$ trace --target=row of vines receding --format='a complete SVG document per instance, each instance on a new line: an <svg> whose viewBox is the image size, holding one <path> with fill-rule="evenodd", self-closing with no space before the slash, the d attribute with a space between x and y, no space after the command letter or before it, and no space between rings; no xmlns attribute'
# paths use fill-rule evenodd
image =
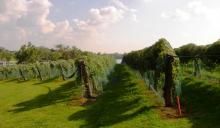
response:
<svg viewBox="0 0 220 128"><path fill-rule="evenodd" d="M99 55L91 53L86 53L74 59L66 60L61 60L44 62L40 62L28 64L21 64L3 67L0 67L0 80L7 80L16 79L21 81L32 80L39 80L43 81L48 80L59 78L61 78L64 80L71 79L71 78L83 86L83 96L87 98L90 98L102 92L102 86L108 82L108 78L107 78L111 71L112 71L115 64L115 60L113 57L106 55Z"/></svg>
<svg viewBox="0 0 220 128"><path fill-rule="evenodd" d="M161 38L163 39L158 40L155 44L149 47L137 51L133 51L129 53L124 56L122 62L126 64L132 68L138 70L149 86L152 90L154 90L157 95L162 97L160 98L165 102L165 106L172 106L175 104L175 100L174 100L177 95L180 95L180 91L178 91L179 86L180 86L178 78L178 73L179 59L176 55L174 50L171 46L169 42L165 39Z"/></svg>

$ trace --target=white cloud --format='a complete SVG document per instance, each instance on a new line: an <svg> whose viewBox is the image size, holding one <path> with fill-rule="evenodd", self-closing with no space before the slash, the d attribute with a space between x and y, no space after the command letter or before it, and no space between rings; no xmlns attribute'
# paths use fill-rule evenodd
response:
<svg viewBox="0 0 220 128"><path fill-rule="evenodd" d="M113 23L115 23L119 21L124 18L123 17L124 11L116 8L117 7L111 6L107 6L109 7L105 7L100 9L96 9L92 8L90 11L90 18L89 22L91 25L95 25L95 26L99 25L103 25Z"/></svg>
<svg viewBox="0 0 220 128"><path fill-rule="evenodd" d="M190 9L188 10L195 14L197 14L197 15L206 13L206 12L210 10L200 1L191 1L193 2L189 2L187 7Z"/></svg>
<svg viewBox="0 0 220 128"><path fill-rule="evenodd" d="M209 7L202 2L203 1L199 1L195 0L197 1L191 1L186 5L184 9L177 8L175 11L169 12L162 12L161 15L162 18L168 18L181 21L186 21L191 20L197 18L201 18L199 19L204 20L215 23L217 20L219 23L220 19L220 15L219 13L220 9L219 8L215 8Z"/></svg>
<svg viewBox="0 0 220 128"><path fill-rule="evenodd" d="M144 1L146 3L150 2L151 1L153 0L141 0Z"/></svg>
<svg viewBox="0 0 220 128"><path fill-rule="evenodd" d="M6 0L8 1L3 0L4 5L3 3L1 6L0 19L0 23L4 25L5 23L10 24L14 23L18 24L17 27L20 27L25 28L28 30L29 30L31 26L31 32L33 28L38 29L42 32L45 33L52 32L55 27L54 23L51 21L47 19L47 18L49 14L49 9L52 5L48 0L44 0L40 1L36 0L28 0L30 1L24 0ZM13 4L13 8L12 6Z"/></svg>
<svg viewBox="0 0 220 128"><path fill-rule="evenodd" d="M87 38L99 44L99 42L103 42L103 31L111 25L115 23L119 22L125 18L125 17L129 17L129 19L135 22L139 22L138 21L136 14L137 10L130 8L123 3L119 0L112 0L112 5L100 8L94 8L90 9L89 13L89 17L87 19L83 20L78 19L74 19L74 26L75 32L76 30L78 34L76 35L84 36L82 35L86 35Z"/></svg>
<svg viewBox="0 0 220 128"><path fill-rule="evenodd" d="M18 0L8 0L7 2L3 0L2 2L1 0L0 7L0 23L3 23L8 21L11 20L19 18L26 13L27 9L26 4L25 6L26 2L25 0L16 1ZM13 8L12 6L13 4Z"/></svg>
<svg viewBox="0 0 220 128"><path fill-rule="evenodd" d="M117 6L116 7L126 11L130 10L129 9L122 1L118 0L114 0L110 1L114 4L113 5Z"/></svg>
<svg viewBox="0 0 220 128"><path fill-rule="evenodd" d="M112 3L110 5L100 8L92 8L90 9L88 18L84 20L79 19L75 19L72 21L66 20L58 22L51 21L48 17L50 13L50 8L54 5L48 0L0 0L0 32L5 34L0 34L0 45L9 47L17 48L23 43L30 41L38 43L39 45L52 46L58 43L66 43L70 44L75 45L81 48L85 48L91 46L97 46L104 42L103 31L112 24L119 22L126 17L130 17L130 19L134 21L138 21L136 14L136 10L131 9L119 0L112 0ZM12 44L16 42L16 46Z"/></svg>
<svg viewBox="0 0 220 128"><path fill-rule="evenodd" d="M185 21L190 20L191 15L189 15L191 14L180 9L176 9L175 11L166 13L164 11L161 15L161 17L164 18L177 19L181 21Z"/></svg>
<svg viewBox="0 0 220 128"><path fill-rule="evenodd" d="M136 13L139 12L135 9L130 9L131 14L130 12L131 17L130 15L131 18L130 19L135 22L139 22L139 18L138 20Z"/></svg>
<svg viewBox="0 0 220 128"><path fill-rule="evenodd" d="M189 3L188 2L188 6L189 10L194 16L201 17L203 18L209 22L216 24L219 24L220 20L220 16L219 11L220 13L220 8L213 8L206 6L203 2L199 1L193 1Z"/></svg>
<svg viewBox="0 0 220 128"><path fill-rule="evenodd" d="M130 8L123 3L122 1L118 0L112 0L113 5L120 9L120 10L125 12L126 14L127 12L128 18L129 16L131 20L135 22L138 22L139 21L136 14L137 12L137 10L132 8ZM144 0L146 1L148 0Z"/></svg>

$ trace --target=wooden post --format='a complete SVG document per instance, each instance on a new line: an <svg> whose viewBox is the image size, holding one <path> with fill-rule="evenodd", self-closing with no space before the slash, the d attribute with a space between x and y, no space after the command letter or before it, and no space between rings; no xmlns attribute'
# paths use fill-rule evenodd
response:
<svg viewBox="0 0 220 128"><path fill-rule="evenodd" d="M174 82L173 81L172 67L173 69L172 64L172 63L174 60L175 59L171 56L167 55L166 57L165 68L165 84L163 89L164 93L163 95L165 100L165 105L166 107L170 107L173 106L172 101L172 87Z"/></svg>
<svg viewBox="0 0 220 128"><path fill-rule="evenodd" d="M62 76L63 80L66 80L65 77L63 69L62 64L59 64L61 76Z"/></svg>
<svg viewBox="0 0 220 128"><path fill-rule="evenodd" d="M32 67L32 71L34 75L34 78L37 78L37 74L35 69L36 68Z"/></svg>
<svg viewBox="0 0 220 128"><path fill-rule="evenodd" d="M7 71L4 72L5 74L6 79L8 79L8 75Z"/></svg>
<svg viewBox="0 0 220 128"><path fill-rule="evenodd" d="M19 70L20 76L24 79L22 80L26 80L25 76L24 75L24 74L20 68Z"/></svg>
<svg viewBox="0 0 220 128"><path fill-rule="evenodd" d="M37 70L40 78L41 80L42 82L43 80L43 78L39 67L36 65Z"/></svg>
<svg viewBox="0 0 220 128"><path fill-rule="evenodd" d="M198 58L195 58L194 61L194 66L193 64L194 68L194 76L196 77L200 77L201 76L199 64L198 60L199 62Z"/></svg>
<svg viewBox="0 0 220 128"><path fill-rule="evenodd" d="M181 106L179 96L176 96L177 104L179 116L182 116Z"/></svg>
<svg viewBox="0 0 220 128"><path fill-rule="evenodd" d="M154 73L154 88L157 92L158 90L158 80L160 77L160 72L157 70L155 70Z"/></svg>
<svg viewBox="0 0 220 128"><path fill-rule="evenodd" d="M89 75L86 69L86 66L84 61L82 60L79 61L79 66L81 74L81 78L83 79L85 88L84 93L84 97L87 98L92 98L92 96L90 88Z"/></svg>

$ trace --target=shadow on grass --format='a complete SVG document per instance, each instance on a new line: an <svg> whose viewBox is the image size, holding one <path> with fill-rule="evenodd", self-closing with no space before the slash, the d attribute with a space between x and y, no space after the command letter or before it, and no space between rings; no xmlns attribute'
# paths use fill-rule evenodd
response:
<svg viewBox="0 0 220 128"><path fill-rule="evenodd" d="M17 107L16 108L12 110L9 110L9 112L19 113L20 112L28 111L33 109L40 108L51 105L58 103L70 101L72 97L70 96L78 95L79 92L80 94L80 87L73 81L71 81L67 83L62 85L56 89L55 90L51 90L49 87L45 86L42 87L48 88L48 92L47 94L43 94L36 97L30 100L19 103L13 106Z"/></svg>
<svg viewBox="0 0 220 128"><path fill-rule="evenodd" d="M19 80L16 79L10 79L5 82L14 82Z"/></svg>
<svg viewBox="0 0 220 128"><path fill-rule="evenodd" d="M191 78L187 78L183 80L183 86L184 84L183 90L184 100L183 102L185 103L188 113L190 113L189 118L192 122L193 124L193 128L220 128L220 85L216 85L197 79Z"/></svg>
<svg viewBox="0 0 220 128"><path fill-rule="evenodd" d="M129 120L135 117L140 114L150 110L154 108L156 106L149 106L143 105L142 97L141 97L135 81L133 81L135 76L124 66L122 65L116 65L115 70L110 77L110 82L106 85L104 93L94 104L85 107L85 110L80 111L75 113L71 115L68 119L72 121L79 120L85 120L85 124L80 127L83 128L92 128L103 127L108 126L109 127L112 125L125 121Z"/></svg>
<svg viewBox="0 0 220 128"><path fill-rule="evenodd" d="M39 85L48 83L52 82L60 77L55 77L47 80L44 80L38 83L33 84L35 85Z"/></svg>

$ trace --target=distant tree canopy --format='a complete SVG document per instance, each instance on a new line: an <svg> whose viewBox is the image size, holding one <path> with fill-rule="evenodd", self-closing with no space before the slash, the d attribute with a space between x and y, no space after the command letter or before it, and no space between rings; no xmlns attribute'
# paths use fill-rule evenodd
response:
<svg viewBox="0 0 220 128"><path fill-rule="evenodd" d="M81 54L83 52L81 50L75 47L71 47L71 49L69 46L65 46L61 44L57 45L56 46L56 51L61 54L61 57L59 58L64 59L66 60L75 58Z"/></svg>
<svg viewBox="0 0 220 128"><path fill-rule="evenodd" d="M180 58L176 57L176 54L174 50L166 39L162 38L161 37L156 43L149 47L147 47L141 50L135 51L133 51L129 53L124 55L122 62L135 69L139 71L143 77L145 76L147 72L152 71L154 72L154 82L153 86L156 91L158 87L158 82L163 73L164 75L164 83L162 88L160 89L163 89L163 96L165 100L165 105L171 107L169 106L173 106L173 100L172 100L174 92L173 93L174 88L178 86L178 76L177 78L178 72L179 59Z"/></svg>
<svg viewBox="0 0 220 128"><path fill-rule="evenodd" d="M186 45L184 45L180 47L175 49L176 54L180 57L180 62L183 63L188 63L188 62L193 60L196 56L201 59L203 63L204 63L208 66L213 66L213 64L220 64L220 39L212 44L208 45L201 45L199 46L191 43Z"/></svg>
<svg viewBox="0 0 220 128"><path fill-rule="evenodd" d="M207 46L198 46L192 43L186 45L184 45L179 48L176 48L175 51L178 56L180 56L180 62L183 63L187 63L191 60L192 60L194 56L202 56L206 54ZM184 57L187 56L189 57Z"/></svg>
<svg viewBox="0 0 220 128"><path fill-rule="evenodd" d="M9 51L3 48L0 48L0 60L7 61L13 60L12 59L16 56L14 56L14 52Z"/></svg>
<svg viewBox="0 0 220 128"><path fill-rule="evenodd" d="M208 57L208 60L212 63L216 63L220 64L220 40L217 41L213 43L213 44L209 46L206 52L207 55L211 55Z"/></svg>
<svg viewBox="0 0 220 128"><path fill-rule="evenodd" d="M9 61L13 59L17 59L18 63L33 63L37 61L43 61L54 60L63 59L67 60L69 59L73 59L82 54L86 52L82 52L79 48L73 47L65 46L61 44L56 45L54 49L51 49L43 47L37 47L33 45L33 44L29 42L28 44L22 45L20 49L16 52L7 50L3 48L0 47L0 60L2 60ZM207 65L220 64L220 40L218 40L212 44L208 45L196 45L192 43L184 45L180 47L175 49L176 54L181 57L180 58L180 62L183 63L187 63L190 61L192 61L195 56L200 56L201 60ZM144 50L132 54L132 57L137 58L143 54ZM123 55L124 54L114 53L110 55L112 55L117 59L121 59ZM138 67L143 62L141 62L135 65ZM150 57L144 59L152 59L153 62L154 60ZM183 57L185 56L192 56L190 57Z"/></svg>
<svg viewBox="0 0 220 128"><path fill-rule="evenodd" d="M174 50L172 48L170 44L166 39L162 38L161 38L153 45L149 47L147 47L141 50L135 51L133 51L123 56L123 62L127 64L131 67L140 71L153 70L158 70L163 73L166 67L164 62L165 58L167 55L172 56L176 56L176 54ZM174 61L178 63L179 60L178 59Z"/></svg>
<svg viewBox="0 0 220 128"><path fill-rule="evenodd" d="M16 52L16 58L18 61L18 63L33 63L39 61L43 61L63 59L67 60L69 59L73 59L77 57L81 52L80 50L74 47L70 48L71 47L66 47L62 45L61 44L56 46L56 49L51 49L43 47L37 47L33 45L33 44L29 42L28 44L22 45L18 52Z"/></svg>

